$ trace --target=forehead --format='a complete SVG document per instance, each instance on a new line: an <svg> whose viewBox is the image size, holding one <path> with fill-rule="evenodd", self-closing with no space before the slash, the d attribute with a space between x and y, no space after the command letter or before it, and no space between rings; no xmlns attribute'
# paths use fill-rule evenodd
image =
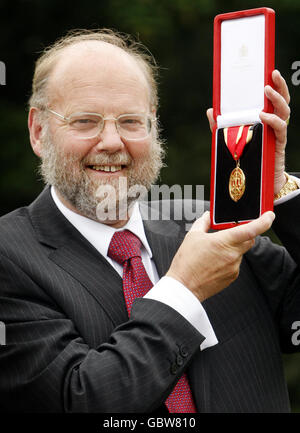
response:
<svg viewBox="0 0 300 433"><path fill-rule="evenodd" d="M144 73L140 66L134 58L120 48L101 41L85 41L73 45L62 50L48 82L48 92L50 103L71 108L79 106L85 110L98 109L116 109L126 105L137 105L137 108L146 105L145 109L149 109L150 99L150 90Z"/></svg>

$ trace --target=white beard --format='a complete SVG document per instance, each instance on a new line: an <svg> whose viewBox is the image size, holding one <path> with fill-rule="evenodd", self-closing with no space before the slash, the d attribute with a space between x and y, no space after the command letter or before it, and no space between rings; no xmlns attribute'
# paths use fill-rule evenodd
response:
<svg viewBox="0 0 300 433"><path fill-rule="evenodd" d="M73 206L80 214L92 219L99 221L99 213L97 217L97 207L104 198L97 196L97 192L100 186L105 185L110 185L115 189L116 205L116 215L119 215L119 208L124 206L125 201L129 209L139 197L131 197L127 194L129 189L137 185L149 190L152 184L157 180L160 170L163 165L162 161L164 153L162 142L158 139L153 140L152 145L147 156L139 159L133 160L129 154L125 151L112 154L105 152L79 160L76 156L66 152L56 144L49 131L48 125L46 125L43 132L42 141L42 151L40 168L40 172L46 184L53 185L63 198ZM111 165L126 165L126 169L127 191L123 188L119 189L119 177L113 177L95 181L88 175L86 165Z"/></svg>

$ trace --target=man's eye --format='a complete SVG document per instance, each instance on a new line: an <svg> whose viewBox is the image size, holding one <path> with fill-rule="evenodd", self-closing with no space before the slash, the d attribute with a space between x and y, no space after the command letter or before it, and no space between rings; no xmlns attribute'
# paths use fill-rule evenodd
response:
<svg viewBox="0 0 300 433"><path fill-rule="evenodd" d="M134 117L132 118L128 118L120 119L120 124L123 126L127 126L125 125L132 126L138 126L143 125L144 122L143 119Z"/></svg>
<svg viewBox="0 0 300 433"><path fill-rule="evenodd" d="M90 118L75 118L70 122L71 126L79 128L82 127L92 127L98 124L99 120L98 119Z"/></svg>
<svg viewBox="0 0 300 433"><path fill-rule="evenodd" d="M97 121L93 119L85 118L78 118L80 119L76 119L71 123L84 124L92 124L97 123Z"/></svg>
<svg viewBox="0 0 300 433"><path fill-rule="evenodd" d="M139 123L140 121L140 119L133 118L130 118L123 120L127 123Z"/></svg>

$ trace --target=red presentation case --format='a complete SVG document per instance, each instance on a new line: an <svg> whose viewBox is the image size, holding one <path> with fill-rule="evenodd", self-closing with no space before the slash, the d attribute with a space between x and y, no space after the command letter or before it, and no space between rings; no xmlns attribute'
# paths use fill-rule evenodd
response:
<svg viewBox="0 0 300 433"><path fill-rule="evenodd" d="M264 86L268 84L272 85L271 75L274 68L275 46L275 12L268 8L253 9L217 15L214 21L214 58L213 81L213 110L216 123L212 136L211 179L211 225L213 229L223 229L246 223L258 217L267 210L273 210L274 182L275 137L272 129L260 121L259 116L260 111L272 112L274 108L264 94ZM246 186L244 195L236 202L231 199L228 192L228 183L231 171L236 163L230 154L223 138L224 133L223 128L242 125L254 125L254 138L246 146L240 161L246 177Z"/></svg>

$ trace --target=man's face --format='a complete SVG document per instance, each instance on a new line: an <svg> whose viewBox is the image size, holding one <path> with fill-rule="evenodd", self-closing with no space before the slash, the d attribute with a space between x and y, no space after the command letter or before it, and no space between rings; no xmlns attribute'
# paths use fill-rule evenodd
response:
<svg viewBox="0 0 300 433"><path fill-rule="evenodd" d="M42 162L41 171L46 181L54 186L67 205L76 211L90 218L97 219L96 208L100 200L97 196L97 191L100 185L111 185L115 188L117 196L117 205L126 198L120 196L118 187L120 177L126 178L128 187L138 184L149 188L156 179L162 164L162 149L154 131L146 138L136 141L126 140L119 135L113 120L106 120L102 133L91 139L79 138L69 126L54 115L50 114L43 132L42 141ZM106 44L96 42L91 44L78 44L68 49L63 58L59 60L51 77L48 90L50 97L50 108L67 117L73 113L84 112L99 113L106 117L116 117L126 113L150 114L149 89L142 72L134 61L128 55L117 48Z"/></svg>

